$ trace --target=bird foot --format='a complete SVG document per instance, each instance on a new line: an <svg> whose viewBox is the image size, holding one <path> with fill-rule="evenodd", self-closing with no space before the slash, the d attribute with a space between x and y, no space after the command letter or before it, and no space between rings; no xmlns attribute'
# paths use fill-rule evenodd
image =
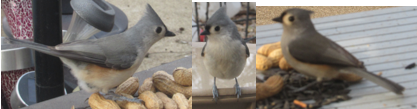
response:
<svg viewBox="0 0 417 109"><path fill-rule="evenodd" d="M235 93L238 99L240 98L241 94L241 89L238 83L237 78L235 78L235 80L236 84L234 85L235 91Z"/></svg>
<svg viewBox="0 0 417 109"><path fill-rule="evenodd" d="M136 98L129 94L123 94L125 93L119 94L117 94L111 91L108 93L103 95L102 93L102 95L107 99L109 99L115 101L126 101L138 103L140 103L143 101L140 99Z"/></svg>
<svg viewBox="0 0 417 109"><path fill-rule="evenodd" d="M236 93L238 100L240 98L241 94L241 89L238 83L236 83L234 87L235 89L235 95Z"/></svg>
<svg viewBox="0 0 417 109"><path fill-rule="evenodd" d="M319 82L315 81L311 83L297 89L294 89L293 91L294 93L298 92L303 91L311 87L312 86L313 86Z"/></svg>
<svg viewBox="0 0 417 109"><path fill-rule="evenodd" d="M212 89L213 96L213 100L217 103L219 96L218 92L217 87L216 85L213 85L213 91Z"/></svg>

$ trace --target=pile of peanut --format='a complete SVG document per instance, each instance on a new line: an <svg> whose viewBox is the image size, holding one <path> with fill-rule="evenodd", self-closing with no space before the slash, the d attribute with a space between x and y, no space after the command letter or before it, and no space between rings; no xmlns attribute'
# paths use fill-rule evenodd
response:
<svg viewBox="0 0 417 109"><path fill-rule="evenodd" d="M279 75L274 75L270 77L264 82L262 83L256 83L256 101L264 99L272 96L279 93L283 88L284 84L284 82L283 78Z"/></svg>
<svg viewBox="0 0 417 109"><path fill-rule="evenodd" d="M287 71L293 68L286 62L286 61L282 53L281 44L280 42L275 42L277 43L273 43L264 45L258 49L256 56L256 69L265 71L273 67L278 67L282 69Z"/></svg>
<svg viewBox="0 0 417 109"><path fill-rule="evenodd" d="M88 103L92 109L192 109L192 87L192 68L187 69L182 67L177 67L173 72L173 76L164 71L158 71L154 73L152 77L145 79L143 84L139 87L139 79L135 77L131 77L116 88L115 93L129 98L133 98L133 96L137 91L139 95L139 99L144 101L140 103L125 101L118 101L108 100L104 98L101 94L97 93L92 94L89 99Z"/></svg>
<svg viewBox="0 0 417 109"><path fill-rule="evenodd" d="M293 69L287 62L282 53L281 44L280 42L275 42L277 43L273 43L264 45L258 49L256 56L256 69L259 70L265 71L274 67L278 67L283 70L288 71L292 70ZM274 74L270 77L264 82L258 82L256 86L256 100L260 100L273 96L278 93L282 90L285 83L284 79L279 75ZM350 82L360 81L363 78L361 77L351 73L340 73L338 77L336 78L338 79Z"/></svg>

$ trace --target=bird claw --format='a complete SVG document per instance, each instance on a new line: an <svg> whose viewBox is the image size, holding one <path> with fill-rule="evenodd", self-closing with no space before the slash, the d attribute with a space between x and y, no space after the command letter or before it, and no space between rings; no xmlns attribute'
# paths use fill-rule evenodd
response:
<svg viewBox="0 0 417 109"><path fill-rule="evenodd" d="M130 98L123 96L113 99L116 101L125 101L138 103L142 103L142 100L137 98Z"/></svg>
<svg viewBox="0 0 417 109"><path fill-rule="evenodd" d="M295 89L291 92L295 93L298 92L303 91L319 83L316 81L313 82L308 84L304 86L297 89Z"/></svg>
<svg viewBox="0 0 417 109"><path fill-rule="evenodd" d="M215 85L213 85L213 91L212 89L213 96L213 100L217 103L219 95L218 93L217 86Z"/></svg>
<svg viewBox="0 0 417 109"><path fill-rule="evenodd" d="M107 99L109 99L115 101L127 101L131 102L140 103L142 102L142 100L134 97L131 95L127 94L123 94L119 95L111 91L108 93L103 95L102 93L102 95Z"/></svg>
<svg viewBox="0 0 417 109"><path fill-rule="evenodd" d="M238 83L236 83L234 87L235 87L235 95L236 93L238 100L240 98L241 94L241 89Z"/></svg>
<svg viewBox="0 0 417 109"><path fill-rule="evenodd" d="M240 98L241 94L241 89L236 78L235 77L236 84L234 85L235 91L235 95L236 93L238 100Z"/></svg>
<svg viewBox="0 0 417 109"><path fill-rule="evenodd" d="M235 93L237 96L237 98L240 98L241 94L241 89L239 85L237 83L235 86Z"/></svg>

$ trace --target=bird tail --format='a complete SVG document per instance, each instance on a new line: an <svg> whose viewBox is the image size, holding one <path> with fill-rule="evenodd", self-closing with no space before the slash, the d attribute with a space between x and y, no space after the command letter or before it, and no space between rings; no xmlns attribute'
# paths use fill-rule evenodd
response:
<svg viewBox="0 0 417 109"><path fill-rule="evenodd" d="M105 56L89 53L82 53L70 51L62 51L56 50L53 46L49 46L33 42L25 40L19 40L12 37L8 37L6 38L5 38L8 42L12 44L29 48L46 54L58 57L62 57L70 59L78 60L82 60L82 61L91 63L96 64L100 66L104 66L103 62L104 63L105 63L106 57L103 57Z"/></svg>
<svg viewBox="0 0 417 109"><path fill-rule="evenodd" d="M404 91L404 87L398 84L380 76L374 74L363 69L357 68L348 68L344 70L346 70L351 73L357 74L357 75L367 79L375 83L376 84L381 86L397 94L402 94L402 91Z"/></svg>
<svg viewBox="0 0 417 109"><path fill-rule="evenodd" d="M20 46L26 47L43 53L55 56L59 56L57 55L58 51L51 49L49 46L33 42L25 40L19 40L12 37L8 37L6 38L5 38L9 43Z"/></svg>

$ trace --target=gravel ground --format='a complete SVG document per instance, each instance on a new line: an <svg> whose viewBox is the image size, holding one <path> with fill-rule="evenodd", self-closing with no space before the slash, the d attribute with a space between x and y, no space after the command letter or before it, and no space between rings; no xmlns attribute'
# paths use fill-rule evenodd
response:
<svg viewBox="0 0 417 109"><path fill-rule="evenodd" d="M317 18L331 16L343 14L359 12L364 11L375 10L393 7L391 6L257 6L257 21L256 19L257 24L255 25L264 25L277 23L270 20L272 19L279 16L285 10L291 8L299 8L306 9L314 11L314 12L311 17L313 18Z"/></svg>

